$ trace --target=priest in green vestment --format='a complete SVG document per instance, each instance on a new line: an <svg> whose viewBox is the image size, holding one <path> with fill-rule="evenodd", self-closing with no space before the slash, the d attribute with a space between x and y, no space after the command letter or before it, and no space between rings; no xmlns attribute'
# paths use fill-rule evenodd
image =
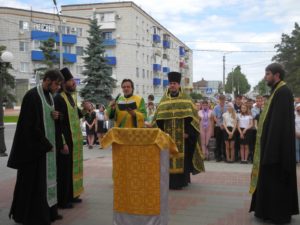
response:
<svg viewBox="0 0 300 225"><path fill-rule="evenodd" d="M54 97L56 110L60 113L59 121L58 119L56 123L56 133L57 147L58 151L57 156L58 196L58 206L62 208L73 208L73 203L77 203L82 201L79 197L83 191L83 139L80 124L80 119L82 116L81 111L78 107L75 95L76 88L76 84L71 73L68 68L63 68L61 71L65 79L62 86L63 88L59 94Z"/></svg>
<svg viewBox="0 0 300 225"><path fill-rule="evenodd" d="M181 189L186 186L191 182L190 173L197 174L204 171L203 155L200 147L199 132L199 118L194 105L190 97L185 93L183 91L180 86L181 74L177 72L168 72L169 87L168 89L160 101L153 119L152 126L158 127L172 137L176 144L179 152L178 156L170 158L170 183L169 185L170 189Z"/></svg>
<svg viewBox="0 0 300 225"><path fill-rule="evenodd" d="M114 126L121 128L140 128L144 127L145 117L146 119L147 115L144 99L138 95L134 95L134 84L132 80L128 79L124 79L121 84L123 92L123 96L119 95L116 99L111 102L107 110L107 114L109 118L114 120Z"/></svg>
<svg viewBox="0 0 300 225"><path fill-rule="evenodd" d="M295 128L294 99L292 93L284 81L285 72L282 66L277 63L273 63L266 67L265 74L265 78L267 85L271 87L271 95L264 107L263 111L260 115L257 133L251 178L250 191L252 198L250 211L254 211L254 215L259 218L275 224L285 224L291 222L291 216L299 214L296 170L295 137Z"/></svg>
<svg viewBox="0 0 300 225"><path fill-rule="evenodd" d="M33 88L26 93L23 99L12 147L8 161L8 167L12 168L17 170L17 176L12 205L10 210L9 217L14 219L14 222L29 225L50 225L51 222L58 219L62 219L62 216L58 215L57 210L56 158L55 139L55 120L59 114L54 109L54 102L52 96L60 87L63 78L59 70L48 70L45 74L42 84L37 85L37 87Z"/></svg>

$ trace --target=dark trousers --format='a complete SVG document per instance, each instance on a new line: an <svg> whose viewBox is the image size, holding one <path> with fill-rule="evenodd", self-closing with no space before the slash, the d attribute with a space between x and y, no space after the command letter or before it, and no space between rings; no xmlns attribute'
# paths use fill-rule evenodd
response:
<svg viewBox="0 0 300 225"><path fill-rule="evenodd" d="M215 158L217 161L222 160L223 157L224 159L224 138L223 131L220 127L216 126L214 132L215 132L216 144L215 154Z"/></svg>
<svg viewBox="0 0 300 225"><path fill-rule="evenodd" d="M234 146L235 150L235 161L239 161L240 159L240 134L238 130L239 129L236 129L234 134L235 138L235 142Z"/></svg>

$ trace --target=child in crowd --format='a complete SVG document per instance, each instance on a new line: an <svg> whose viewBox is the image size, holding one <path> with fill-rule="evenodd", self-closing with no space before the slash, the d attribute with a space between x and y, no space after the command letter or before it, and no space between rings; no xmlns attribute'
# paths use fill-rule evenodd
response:
<svg viewBox="0 0 300 225"><path fill-rule="evenodd" d="M237 123L237 117L234 108L234 106L230 101L227 105L227 110L223 115L224 135L225 144L226 154L226 161L230 163L234 162L234 141L235 143L234 137L234 133L236 129Z"/></svg>
<svg viewBox="0 0 300 225"><path fill-rule="evenodd" d="M241 112L238 116L238 125L237 127L239 132L240 138L240 149L241 163L247 163L249 152L250 133L253 126L253 119L250 113L250 111L245 103L243 103L241 107Z"/></svg>

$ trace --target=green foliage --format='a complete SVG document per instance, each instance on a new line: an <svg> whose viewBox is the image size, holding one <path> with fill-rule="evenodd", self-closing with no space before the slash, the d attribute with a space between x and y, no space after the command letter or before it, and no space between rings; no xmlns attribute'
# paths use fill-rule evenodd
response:
<svg viewBox="0 0 300 225"><path fill-rule="evenodd" d="M112 78L112 67L107 64L107 61L104 56L105 50L103 43L102 33L96 19L92 19L90 25L88 41L88 45L84 51L86 55L84 58L85 65L85 69L82 74L88 77L84 80L85 86L81 89L80 94L83 99L90 101L95 104L101 103L102 104L107 104L108 102L107 98L111 95L113 90L116 86L116 80Z"/></svg>
<svg viewBox="0 0 300 225"><path fill-rule="evenodd" d="M194 100L199 100L203 99L203 96L199 93L192 92L191 94L190 92L190 97Z"/></svg>
<svg viewBox="0 0 300 225"><path fill-rule="evenodd" d="M264 79L263 79L254 87L254 91L258 92L259 95L265 95L270 93L270 88L266 83Z"/></svg>
<svg viewBox="0 0 300 225"><path fill-rule="evenodd" d="M3 101L4 103L5 101L6 105L12 105L13 102L16 102L16 99L13 90L15 87L15 78L10 74L8 70L11 69L12 69L12 67L11 63L1 62L0 63L0 77L1 81L0 94L0 103L1 105ZM0 56L6 49L6 47L4 46L0 46Z"/></svg>
<svg viewBox="0 0 300 225"><path fill-rule="evenodd" d="M58 51L55 47L55 41L53 38L49 38L48 40L42 42L41 46L38 48L43 51L44 57L44 58L41 62L42 65L43 63L43 66L35 70L34 72L39 75L39 78L42 79L45 72L49 69L53 69L59 62L59 58L57 58L56 54ZM57 65L56 67L58 67Z"/></svg>
<svg viewBox="0 0 300 225"><path fill-rule="evenodd" d="M234 95L243 94L247 93L250 89L251 87L247 80L245 75L241 72L241 68L240 66L236 66L236 67L233 71L228 74L227 79L225 86L225 91L226 93L230 93L234 92Z"/></svg>
<svg viewBox="0 0 300 225"><path fill-rule="evenodd" d="M277 50L277 54L271 59L274 61L279 63L283 65L286 71L286 76L285 80L293 92L295 96L300 96L300 28L298 24L299 23L295 23L294 29L291 34L291 35L286 34L282 34L281 40L281 44L276 44L275 47Z"/></svg>

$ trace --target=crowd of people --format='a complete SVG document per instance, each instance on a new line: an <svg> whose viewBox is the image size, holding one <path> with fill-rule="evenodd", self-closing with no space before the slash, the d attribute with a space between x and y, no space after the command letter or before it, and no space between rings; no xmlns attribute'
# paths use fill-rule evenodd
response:
<svg viewBox="0 0 300 225"><path fill-rule="evenodd" d="M11 209L9 215L15 222L27 225L50 225L53 221L63 219L56 208L70 209L82 201L80 197L83 191L83 141L80 120L85 120L88 148L92 150L96 137L100 146L103 137L110 127L109 122L119 128L159 128L173 138L178 150L178 154L170 157L169 178L169 189L181 190L191 183L191 176L204 172L204 160L210 160L210 142L215 139L214 157L217 162L223 161L230 163L237 161L244 163L253 162L250 186L252 197L250 211L254 211L256 217L276 223L289 223L292 215L299 214L296 175L296 164L300 159L300 101L296 100L283 80L285 73L281 65L274 63L266 67L265 80L272 90L270 96L257 96L255 102L239 95L232 102L223 95L218 95L218 103L213 103L205 100L194 103L180 86L181 74L177 72L168 73L169 86L159 103L154 105L154 95L149 95L147 104L141 96L134 94L134 82L125 78L121 83L123 94L118 96L106 106L99 104L97 112L91 102L84 101L82 110L78 107L75 93L76 83L68 69L46 71L42 84L27 92L24 97L13 143L7 166L17 170L17 177Z"/></svg>

